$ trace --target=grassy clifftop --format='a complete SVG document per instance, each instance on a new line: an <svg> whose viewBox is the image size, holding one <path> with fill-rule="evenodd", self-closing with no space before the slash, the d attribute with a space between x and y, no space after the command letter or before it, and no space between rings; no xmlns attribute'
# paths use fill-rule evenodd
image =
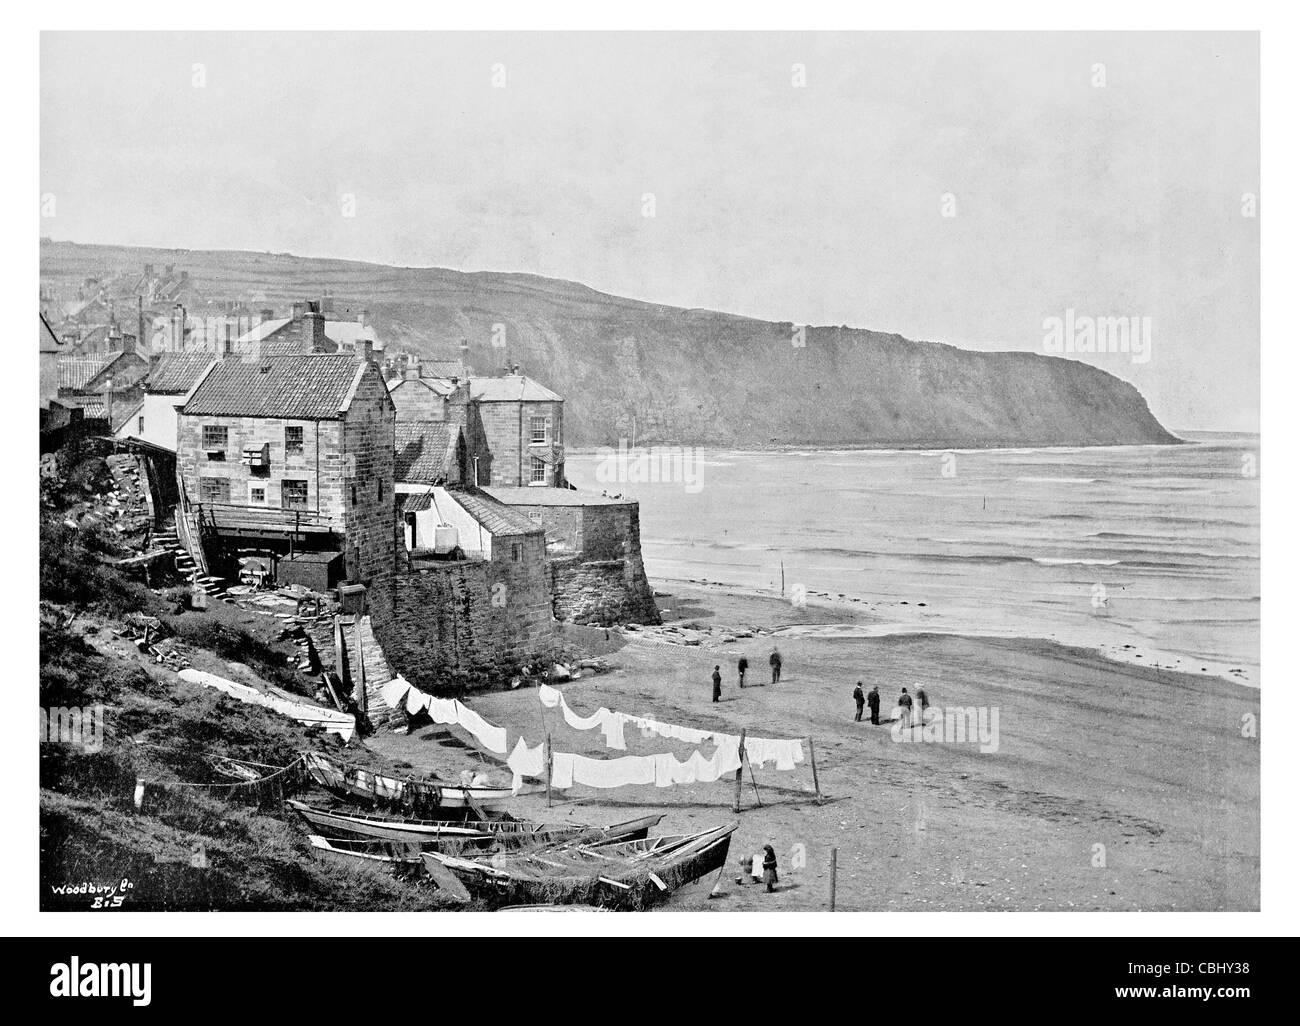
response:
<svg viewBox="0 0 1300 1026"><path fill-rule="evenodd" d="M1176 441L1158 422L1135 387L1085 363L1026 353L983 353L852 327L809 327L795 346L791 324L762 321L713 311L681 309L607 295L575 283L522 274L467 273L435 268L403 268L266 253L165 250L42 242L42 281L70 297L87 276L133 278L145 262L188 270L198 292L208 301L235 300L282 310L291 300L316 297L326 290L355 309L366 308L384 340L430 356L455 356L461 338L469 344L471 366L488 374L510 363L567 397L566 436L571 446L611 444L633 432L641 442L761 447L774 444L903 447L968 447L1166 443Z"/></svg>

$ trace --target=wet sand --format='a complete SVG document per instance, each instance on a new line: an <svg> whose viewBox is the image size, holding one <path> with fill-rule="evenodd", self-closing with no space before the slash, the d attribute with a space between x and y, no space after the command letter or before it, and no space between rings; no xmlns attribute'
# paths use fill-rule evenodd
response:
<svg viewBox="0 0 1300 1026"><path fill-rule="evenodd" d="M667 812L657 832L686 832L740 819L717 898L708 897L717 875L676 894L668 909L816 910L829 908L831 850L837 849L836 908L846 910L1248 910L1259 908L1259 748L1257 739L1242 737L1242 716L1258 714L1258 692L1220 679L1115 663L1095 653L1037 640L916 635L876 638L778 637L785 664L781 684L737 689L734 661L745 653L755 682L767 680L771 630L792 624L871 622L872 611L812 597L804 610L775 598L700 583L658 582L669 624L699 624L699 645L669 644L643 631L567 630L570 639L603 651L612 671L559 684L574 710L584 715L601 706L681 724L766 737L812 737L823 801L818 803L808 762L791 772L759 769L756 789L746 773L739 816L733 815L734 782L597 791L580 785L548 802L541 787L510 802L509 811L532 819L610 823L658 810ZM932 705L998 710L998 750L984 753L974 742L901 743L887 725L854 722L853 684L878 685L887 717L901 688L924 685ZM470 704L490 720L535 745L550 731L555 749L611 758L599 731L573 732L552 709L543 713L533 687L472 698ZM478 762L502 783L510 777L505 767L436 727L425 727L411 736L381 734L367 741L376 751L420 770L454 774ZM781 884L772 895L756 884L736 885L739 859L768 843L778 852ZM628 731L628 754L690 750ZM723 666L723 702L712 704L710 675L715 664ZM739 627L756 636L720 641Z"/></svg>

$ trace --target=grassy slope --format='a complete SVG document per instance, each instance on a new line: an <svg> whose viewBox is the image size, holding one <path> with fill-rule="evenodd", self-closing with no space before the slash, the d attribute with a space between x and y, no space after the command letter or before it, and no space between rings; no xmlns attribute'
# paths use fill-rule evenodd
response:
<svg viewBox="0 0 1300 1026"><path fill-rule="evenodd" d="M1173 442L1134 387L1084 363L1025 353L980 353L848 327L811 327L801 348L791 344L791 326L703 310L687 310L610 296L574 283L520 274L459 272L434 268L403 268L275 254L145 249L46 242L41 246L42 280L70 298L85 277L119 275L122 285L133 281L145 261L185 268L207 300L235 299L280 310L291 300L318 296L325 290L370 312L383 338L425 355L454 356L461 337L470 344L471 365L481 373L493 372L509 360L567 397L566 434L569 445L611 444L635 431L642 442L762 446L773 443L943 447L1148 443ZM493 325L505 325L505 348L492 348Z"/></svg>
<svg viewBox="0 0 1300 1026"><path fill-rule="evenodd" d="M382 867L314 855L301 828L287 819L274 795L258 806L195 790L151 789L142 813L132 807L136 781L225 782L213 769L212 757L224 755L273 766L289 765L303 750L328 747L348 760L377 765L376 756L356 744L340 751L337 740L269 712L184 682L117 635L129 615L143 612L162 621L172 636L165 644L180 651L192 665L252 683L269 678L283 685L293 683L284 668L293 646L274 642L275 623L219 605L208 613L175 613L163 597L122 576L104 562L122 554L121 540L87 522L69 529L68 481L95 477L93 458L78 462L69 480L42 483L40 704L44 709L104 706L103 747L93 752L74 744L44 743L40 746L40 861L42 909L86 909L90 898L55 894L53 887L86 883L105 885L128 877L135 885L125 907L139 909L315 909L406 910L436 908L441 904L430 888L393 879ZM191 866L191 857L202 849L207 867Z"/></svg>

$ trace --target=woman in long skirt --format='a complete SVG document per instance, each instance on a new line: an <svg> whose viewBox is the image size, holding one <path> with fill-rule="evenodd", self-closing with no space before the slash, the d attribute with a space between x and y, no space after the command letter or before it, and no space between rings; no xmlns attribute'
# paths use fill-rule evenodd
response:
<svg viewBox="0 0 1300 1026"><path fill-rule="evenodd" d="M774 891L775 885L778 881L776 855L771 845L764 845L764 857L762 865L764 882L769 893Z"/></svg>

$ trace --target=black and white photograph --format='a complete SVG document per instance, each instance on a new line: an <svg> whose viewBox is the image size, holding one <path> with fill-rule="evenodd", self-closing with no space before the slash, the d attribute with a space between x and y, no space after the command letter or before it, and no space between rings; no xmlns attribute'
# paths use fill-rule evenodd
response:
<svg viewBox="0 0 1300 1026"><path fill-rule="evenodd" d="M39 532L7 532L39 572L8 618L16 635L38 618L38 874L8 882L49 932L76 935L89 911L97 932L203 932L213 913L418 913L416 931L521 936L560 931L780 933L832 913L958 913L966 931L1015 912L1013 932L1075 933L1104 913L1102 932L1263 910L1261 714L1261 654L1261 32L1249 29L758 28L516 28L505 18L460 28L118 25L33 31L38 105L39 452ZM96 996L93 966L51 968L53 996ZM851 920L858 932L929 931L944 917ZM277 931L313 930L311 917L277 916Z"/></svg>

